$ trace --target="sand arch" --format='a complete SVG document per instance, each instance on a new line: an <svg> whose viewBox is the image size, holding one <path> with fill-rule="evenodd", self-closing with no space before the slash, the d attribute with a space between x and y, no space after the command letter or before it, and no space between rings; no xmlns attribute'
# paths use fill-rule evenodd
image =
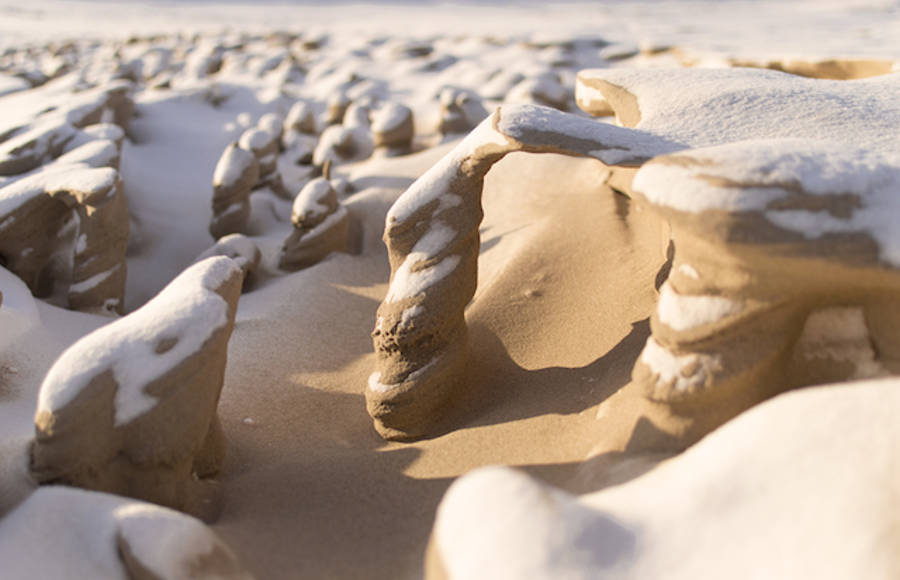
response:
<svg viewBox="0 0 900 580"><path fill-rule="evenodd" d="M547 107L524 105L500 107L442 160L417 181L388 212L384 238L388 248L393 278L386 298L379 309L373 335L378 364L366 390L369 413L375 418L376 429L386 438L414 438L425 434L434 415L444 406L462 384L468 345L463 310L475 293L483 179L492 166L510 152L552 153L597 159L609 165L637 166L653 156L647 152L664 151L673 145L644 134L566 114Z"/></svg>
<svg viewBox="0 0 900 580"><path fill-rule="evenodd" d="M679 290L694 271L683 261L698 254L686 240L706 237L699 222L686 228L693 236L679 234L675 257L678 268L663 288L651 338L634 372L634 396L645 401L660 435L640 443L649 448L681 449L750 406L787 388L852 377L852 369L811 377L797 361L797 349L808 348L806 327L820 325L815 316L859 318L859 312L829 311L830 307L865 307L863 315L892 354L893 344L878 327L876 312L894 314L877 296L892 292L889 270L878 264L877 246L892 247L893 239L873 219L849 229L839 223L826 241L805 239L801 231L770 236L773 223L757 223L745 213L761 186L753 180L753 171L764 175L780 162L785 172L811 184L765 183L768 190L781 188L767 211L787 210L781 216L828 229L824 215L839 219L859 208L873 213L887 194L868 191L897 168L890 155L883 171L874 171L867 152L889 144L877 122L858 130L863 149L839 160L829 158L828 139L840 134L839 118L862 114L863 105L884 107L886 124L897 115L890 95L899 75L867 81L818 81L763 70L725 71L588 71L579 75L578 103L588 111L605 115L610 105L623 128L537 106L502 106L405 192L387 214L384 238L392 269L390 289L379 309L373 334L378 366L366 389L368 409L381 436L390 439L421 438L465 385L465 362L469 355L464 309L475 293L483 179L493 165L510 152L554 153L596 159L619 170L622 189L633 195L634 169L656 157L698 147L736 143L736 148L713 154L707 164L724 168L716 178L731 189L718 220L704 220L706 227L733 228L734 241L725 236L704 248L714 262L725 260L735 251L732 242L762 237L761 259L732 269L726 279L751 277L797 255L811 261L820 278L834 275L843 281L870 265L871 283L851 284L828 304L814 298L824 292L812 289L792 302L797 308L784 307L785 300L748 300L752 307L732 304L715 286L699 291L697 299L683 297ZM689 360L677 358L691 350L690 339L667 336L672 321L690 319L696 300L719 307L722 321L735 312L749 312L732 331L712 332L706 342L721 343L715 355L690 353ZM864 191L822 195L816 155L827 157L842 171L854 163ZM669 122L677 110L659 108L666 89L689 82L696 72L697 97L682 105L691 115L677 123ZM791 122L791 110L778 110L754 124L757 113L782 100L787 91L798 95L803 107L819 102L816 118ZM698 180L666 178L651 183L650 190L661 197L672 187L677 202L699 203L692 195ZM663 166L691 163L689 154L665 157L643 173L646 177ZM720 94L723 78L736 81L730 91L742 97L739 108ZM759 356L744 357L741 345L748 336L761 343ZM649 196L637 196L670 221L673 215ZM843 174L830 177L835 188L851 187ZM810 153L806 167L794 166L797 151ZM770 326L783 334L779 341L765 341ZM702 389L676 387L694 379L707 386ZM870 366L864 377L888 372L879 365ZM759 137L769 140L761 146L740 144ZM724 122L710 126L709 113L717 113ZM777 373L786 364L795 366L784 378ZM725 377L740 377L733 389ZM874 362L873 354L858 355ZM753 293L745 284L739 292ZM798 217L789 211L807 211Z"/></svg>

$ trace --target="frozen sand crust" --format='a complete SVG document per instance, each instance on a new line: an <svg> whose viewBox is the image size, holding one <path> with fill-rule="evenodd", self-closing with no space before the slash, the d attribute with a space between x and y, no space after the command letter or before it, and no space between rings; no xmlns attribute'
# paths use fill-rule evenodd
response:
<svg viewBox="0 0 900 580"><path fill-rule="evenodd" d="M506 468L487 468L463 477L453 485L439 508L430 553L430 578L469 578L473 574L499 578L716 578L798 577L841 578L860 575L870 578L893 578L900 570L897 553L896 514L892 507L898 492L896 410L900 397L896 378L803 390L783 395L758 406L715 431L688 451L629 483L576 498Z"/></svg>
<svg viewBox="0 0 900 580"><path fill-rule="evenodd" d="M194 475L209 476L218 471L224 455L224 444L216 410L224 375L227 345L234 323L234 317L242 279L241 270L230 258L212 257L188 269L143 308L82 338L60 356L42 383L35 418L36 434L32 452L31 472L38 482L56 482L127 495L178 508L186 505L186 487Z"/></svg>

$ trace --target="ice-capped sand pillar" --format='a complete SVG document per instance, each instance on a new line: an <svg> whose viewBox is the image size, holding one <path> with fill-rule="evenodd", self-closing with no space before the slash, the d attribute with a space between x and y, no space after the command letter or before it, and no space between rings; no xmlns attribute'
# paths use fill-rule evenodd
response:
<svg viewBox="0 0 900 580"><path fill-rule="evenodd" d="M388 294L378 310L374 336L378 370L371 376L366 392L367 406L379 433L387 439L408 439L426 435L446 403L463 384L468 344L464 310L476 290L480 222L483 216L481 198L484 176L495 163L512 151L553 153L597 159L611 165L636 166L670 146L662 139L535 105L504 106L484 121L452 151L413 184L392 207L387 216L384 239L388 249L392 274Z"/></svg>
<svg viewBox="0 0 900 580"><path fill-rule="evenodd" d="M0 252L9 269L21 277L36 295L43 296L51 293L53 282L47 267L59 245L58 237L75 214L76 228L71 276L67 290L67 304L72 309L121 312L126 276L125 253L129 230L128 209L117 170L107 167L89 167L84 164L59 164L18 180L0 190Z"/></svg>
<svg viewBox="0 0 900 580"><path fill-rule="evenodd" d="M260 167L256 156L250 151L243 149L233 142L225 149L216 166L213 179L212 216L209 228L210 233L215 240L230 234L241 233L246 227L250 214L250 195L260 178Z"/></svg>
<svg viewBox="0 0 900 580"><path fill-rule="evenodd" d="M129 496L176 508L184 507L187 487L194 476L203 477L217 473L224 455L224 442L216 410L224 378L227 351L243 276L237 264L228 257L213 257L191 266L140 309L85 336L66 350L52 366L41 386L35 420L36 432L31 452L32 476L41 483L59 483Z"/></svg>
<svg viewBox="0 0 900 580"><path fill-rule="evenodd" d="M636 174L632 188L636 197L669 222L676 250L670 276L660 290L660 299L651 320L652 334L634 368L633 381L640 395L665 407L667 418L654 421L660 426L679 424L669 435L677 436L680 445L691 443L747 408L785 390L807 385L896 374L900 369L900 305L900 237L893 223L900 214L900 156L809 140L780 139L743 142L667 155L648 162Z"/></svg>

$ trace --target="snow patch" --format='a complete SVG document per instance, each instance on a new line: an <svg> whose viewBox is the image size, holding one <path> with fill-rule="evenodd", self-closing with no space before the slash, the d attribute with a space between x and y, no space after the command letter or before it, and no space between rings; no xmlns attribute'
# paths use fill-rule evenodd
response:
<svg viewBox="0 0 900 580"><path fill-rule="evenodd" d="M657 312L660 322L677 331L684 331L717 322L742 310L741 303L725 297L708 295L691 296L678 294L667 281L660 290L660 297L657 306Z"/></svg>

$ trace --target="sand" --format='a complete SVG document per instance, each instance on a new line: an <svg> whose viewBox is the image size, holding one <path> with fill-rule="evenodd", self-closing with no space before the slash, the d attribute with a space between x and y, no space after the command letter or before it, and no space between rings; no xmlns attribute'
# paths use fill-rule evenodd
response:
<svg viewBox="0 0 900 580"><path fill-rule="evenodd" d="M211 577L300 578L657 577L662 569L686 577L824 573L839 539L823 533L804 546L803 531L845 525L863 539L829 571L889 578L896 563L890 510L873 510L870 520L846 517L860 506L842 495L871 483L896 491L888 474L897 460L888 407L876 412L886 384L845 382L895 371L890 323L895 317L891 221L863 217L852 223L866 243L834 242L840 267L816 269L822 250L800 265L819 276L788 329L803 367L763 388L757 375L745 381L754 394L733 405L696 406L685 416L643 393L647 381L631 374L653 340L681 355L696 345L670 331L696 323L670 304L681 296L719 296L718 284L749 272L754 293L782 270L723 241L691 241L722 230L717 220L678 213L701 177L666 170L694 147L744 196L781 160L774 145L716 149L744 139L804 137L811 170L791 169L805 196L836 199L825 176L842 186L848 163L859 170L848 186L868 217L889 211L897 151L884 131L897 123L898 101L884 87L896 76L900 19L896 3L784 3L778 16L744 2L698 3L693 21L667 26L682 9L665 2L611 3L603 11L576 3L554 6L340 6L64 3L47 0L28 8L0 2L0 48L33 45L35 50L0 55L0 144L51 106L65 113L76 80L103 87L126 75L134 105L116 174L129 207L129 248L108 253L127 262L122 321L202 256L227 255L252 275L239 299L217 411L227 447L219 473L202 479L187 504L169 501L200 520L122 496L39 487L28 469L40 384L60 353L117 316L64 301L73 275L64 258L53 258L54 293L39 299L11 273L0 269L4 342L0 357L0 553L14 561L12 578L48 577L67 567L95 577L130 577L137 570L175 579L193 570ZM528 112L562 90L563 134L604 123L598 134L629 144L629 158L511 152L491 168L483 183L475 295L465 308L464 380L435 411L422 414L423 429L396 441L367 414L367 385L381 362L371 334L395 287L384 235L387 217L404 211L403 192L456 148L476 122L448 132L440 94L448 86L456 108L483 89L475 110L519 112L518 139L545 139ZM787 126L801 114L836 99L872 105L855 109L854 147L820 145L843 130L841 124ZM217 160L235 146L279 177L248 194L245 182L233 196ZM782 220L797 253L818 247L826 213L811 204L812 222ZM839 80L830 84L756 70L746 82L747 92L724 103L716 98L741 85L725 70L690 71L738 64ZM790 472L791 457L810 457L809 473L824 474L834 460L861 479L816 489L814 476ZM643 542L637 550L610 529L566 535L594 516L618 521ZM706 302L695 319L716 322L710 341L729 336L732 311ZM752 124L751 96L771 110L786 89L809 99ZM702 537L690 558L679 559L679 521L690 522ZM374 138L365 121L379 128L406 111L401 139ZM741 485L755 461L764 463L776 484ZM763 541L769 519L790 548L772 555ZM600 77L619 92L601 102L583 88ZM213 205L214 186L222 199L239 198L239 219L219 221L228 204ZM339 132L356 140L346 156L334 147L312 152ZM342 218L320 244L313 237L324 213ZM28 522L43 509L71 523L41 528ZM704 503L712 485L735 504L731 512ZM352 113L326 130L329 105L344 102ZM718 273L698 291L687 283L693 268ZM841 380L844 386L805 389L753 406L785 389ZM59 39L79 35L102 40L59 51ZM253 130L282 144L251 152ZM298 243L311 246L287 268L283 250ZM765 308L751 309L754 323L767 329L775 318ZM304 102L314 116L301 124L287 113ZM745 348L723 339L721 352L740 361ZM709 113L733 120L717 133L703 119ZM57 169L66 160L47 155L35 172ZM803 423L803 405L822 410L819 422ZM296 196L313 179L329 194ZM493 465L514 467L528 476L477 469ZM576 107L617 116L592 120ZM826 422L844 444L831 449ZM771 461L734 459L733 449ZM644 176L633 180L638 165L653 157ZM102 139L92 123L75 130ZM533 541L555 531L567 541ZM70 252L63 223L59 254ZM511 558L523 567L490 568ZM302 32L295 38L273 34L287 28ZM18 178L0 176L0 193ZM669 85L692 87L670 98ZM749 305L757 294L734 290ZM747 210L721 202L718 212ZM833 307L821 321L808 313ZM76 530L104 530L93 538Z"/></svg>

